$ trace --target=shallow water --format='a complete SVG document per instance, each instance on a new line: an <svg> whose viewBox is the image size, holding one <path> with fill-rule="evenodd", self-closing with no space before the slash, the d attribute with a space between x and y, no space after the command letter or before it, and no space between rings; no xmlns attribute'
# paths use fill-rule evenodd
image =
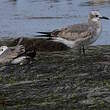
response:
<svg viewBox="0 0 110 110"><path fill-rule="evenodd" d="M51 31L54 29L58 28L72 24L86 21L87 19L88 12L93 9L100 10L101 13L107 16L110 16L110 5L109 3L105 3L96 5L90 4L87 0L81 1L83 0L0 0L0 37L15 37L26 36L31 37L35 35L37 31ZM103 28L104 28L101 36L97 41L95 44L110 44L110 37L109 39L110 33L109 31L110 27L110 21L103 21Z"/></svg>

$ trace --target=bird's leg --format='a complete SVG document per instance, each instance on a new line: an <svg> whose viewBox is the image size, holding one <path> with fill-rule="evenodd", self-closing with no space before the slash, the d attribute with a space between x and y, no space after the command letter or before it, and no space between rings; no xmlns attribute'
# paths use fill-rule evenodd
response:
<svg viewBox="0 0 110 110"><path fill-rule="evenodd" d="M85 55L85 49L83 44L82 46L82 50L84 57Z"/></svg>
<svg viewBox="0 0 110 110"><path fill-rule="evenodd" d="M77 50L79 50L79 54L82 56L83 54L85 57L85 49L84 45L81 45L79 49Z"/></svg>

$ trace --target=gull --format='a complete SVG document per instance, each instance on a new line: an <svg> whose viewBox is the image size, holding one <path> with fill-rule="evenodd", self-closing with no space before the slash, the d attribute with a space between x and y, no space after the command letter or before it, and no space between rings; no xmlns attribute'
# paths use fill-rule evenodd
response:
<svg viewBox="0 0 110 110"><path fill-rule="evenodd" d="M104 19L109 20L109 18L101 15L99 11L91 11L88 16L88 21L86 23L74 24L70 26L68 26L64 28L54 30L51 32L37 32L43 35L40 36L48 36L49 38L50 39L54 41L62 43L71 48L78 47L78 49L83 50L82 52L85 54L85 47L91 44L97 40L100 35L102 31L101 19Z"/></svg>
<svg viewBox="0 0 110 110"><path fill-rule="evenodd" d="M36 51L34 50L26 50L24 46L22 45L20 45L20 44L23 39L24 38L20 38L17 45L15 46L9 47L5 46L1 46L0 49L0 63L2 64L11 62L11 64L21 64L26 61L28 60L26 59L31 59L35 57L36 53Z"/></svg>
<svg viewBox="0 0 110 110"><path fill-rule="evenodd" d="M1 50L0 51L1 55L0 53L0 63L4 64L2 63L8 63L12 61L14 59L21 55L25 52L25 50L24 46L20 45L19 46L15 46L11 47L3 46L0 47Z"/></svg>

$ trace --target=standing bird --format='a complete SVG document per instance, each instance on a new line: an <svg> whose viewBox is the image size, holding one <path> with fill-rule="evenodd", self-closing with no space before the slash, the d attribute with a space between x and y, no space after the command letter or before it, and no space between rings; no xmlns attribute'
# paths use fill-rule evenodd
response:
<svg viewBox="0 0 110 110"><path fill-rule="evenodd" d="M47 36L52 40L58 42L60 42L66 45L71 48L78 47L81 51L82 49L84 54L85 54L85 50L84 48L89 45L96 41L100 35L102 30L101 19L104 19L109 20L109 18L102 16L101 15L98 11L91 11L88 16L88 21L87 23L75 24L72 25L65 28L57 29L51 32L37 32L43 35L40 36Z"/></svg>

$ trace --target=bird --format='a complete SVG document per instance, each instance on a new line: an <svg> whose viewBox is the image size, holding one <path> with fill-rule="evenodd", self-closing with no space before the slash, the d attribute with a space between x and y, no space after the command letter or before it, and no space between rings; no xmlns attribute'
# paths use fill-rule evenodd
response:
<svg viewBox="0 0 110 110"><path fill-rule="evenodd" d="M33 59L34 59L34 58L36 55L36 50L34 49L30 50L26 50L26 48L24 53L19 55L11 61L11 64L18 64L22 65L24 63Z"/></svg>
<svg viewBox="0 0 110 110"><path fill-rule="evenodd" d="M7 63L16 64L21 64L29 59L33 59L36 55L36 51L34 49L28 50L27 51L23 45L20 45L20 44L23 39L24 38L20 38L16 46L9 47L5 46L1 46L0 49L0 63L3 64Z"/></svg>
<svg viewBox="0 0 110 110"><path fill-rule="evenodd" d="M1 46L0 49L1 49L0 52L1 53L0 56L0 63L3 64L11 62L12 60L18 57L24 53L25 51L25 50L24 46L20 45L16 46L10 47L5 46Z"/></svg>
<svg viewBox="0 0 110 110"><path fill-rule="evenodd" d="M93 5L99 4L108 3L110 2L110 0L88 0L88 4L89 3Z"/></svg>
<svg viewBox="0 0 110 110"><path fill-rule="evenodd" d="M89 11L88 17L88 21L84 23L74 24L60 29L56 29L50 32L36 32L41 34L40 35L45 37L48 36L50 40L52 40L56 42L60 42L64 44L70 48L72 48L76 47L80 50L81 50L80 52L84 54L85 54L85 47L86 47L96 41L100 35L102 31L102 28L101 19L104 19L109 20L109 18L101 15L99 11L93 10L90 13Z"/></svg>

